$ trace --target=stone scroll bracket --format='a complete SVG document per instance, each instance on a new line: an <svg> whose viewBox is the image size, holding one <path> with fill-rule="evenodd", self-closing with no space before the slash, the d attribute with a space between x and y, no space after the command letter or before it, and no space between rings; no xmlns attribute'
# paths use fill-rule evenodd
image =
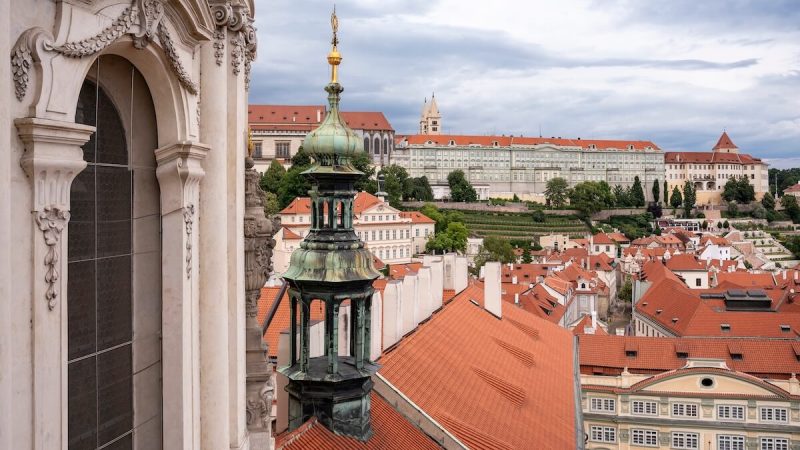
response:
<svg viewBox="0 0 800 450"><path fill-rule="evenodd" d="M245 86L249 91L251 65L257 54L257 36L256 29L253 25L253 18L248 7L228 0L215 0L211 7L212 14L216 28L213 35L216 61L217 65L222 65L224 61L226 43L231 46L230 60L232 73L237 77L244 68L245 77Z"/></svg>
<svg viewBox="0 0 800 450"><path fill-rule="evenodd" d="M44 282L45 289L42 299L51 311L55 308L61 292L63 280L60 275L65 272L66 262L62 256L66 237L64 231L70 219L70 191L73 179L86 167L81 147L89 138L96 128L80 124L33 118L23 118L15 121L19 136L24 145L25 149L20 161L21 166L31 181L33 203L31 207L33 219L31 224L40 243L34 243L34 248L43 248L45 253L39 261L35 261L35 279L37 283Z"/></svg>

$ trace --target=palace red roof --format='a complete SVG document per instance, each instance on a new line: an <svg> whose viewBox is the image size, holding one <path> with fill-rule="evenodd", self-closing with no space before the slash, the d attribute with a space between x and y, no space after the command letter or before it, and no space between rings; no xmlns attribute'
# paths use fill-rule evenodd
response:
<svg viewBox="0 0 800 450"><path fill-rule="evenodd" d="M667 268L673 271L704 271L708 269L704 262L700 261L692 254L677 254L668 259L666 263Z"/></svg>
<svg viewBox="0 0 800 450"><path fill-rule="evenodd" d="M410 211L408 212L400 212L400 217L406 218L410 218L413 223L422 223L435 224L435 221L420 212L416 211Z"/></svg>
<svg viewBox="0 0 800 450"><path fill-rule="evenodd" d="M310 131L321 123L327 115L326 107L322 105L249 105L248 120L254 130L280 130L289 129L301 131ZM392 127L382 112L341 112L342 117L350 128L361 130L378 131L393 131Z"/></svg>
<svg viewBox="0 0 800 450"><path fill-rule="evenodd" d="M679 163L677 164L690 163L721 164L762 164L761 158L755 158L748 154L711 152L665 152L665 163Z"/></svg>
<svg viewBox="0 0 800 450"><path fill-rule="evenodd" d="M474 282L380 359L380 374L471 449L529 449L533 442L537 448L552 449L573 448L575 444L575 419L572 350L572 336L569 331L539 318L507 302L501 302L502 318L498 318L483 308L483 283Z"/></svg>
<svg viewBox="0 0 800 450"><path fill-rule="evenodd" d="M631 146L634 151L642 151L647 149L659 151L659 147L650 141L620 140L593 140L552 138L502 136L448 135L411 135L402 137L410 145L424 145L429 142L441 146L450 146L451 140L457 146L505 147L520 146L550 145L564 147L578 147L584 149L592 149L603 150L607 149L628 150Z"/></svg>
<svg viewBox="0 0 800 450"><path fill-rule="evenodd" d="M800 348L800 343L788 340L750 339L682 338L667 338L602 335L581 335L579 342L581 373L588 374L599 372L609 375L619 375L626 366L630 372L649 374L677 369L685 366L687 358L707 358L724 360L731 369L753 375L775 378L788 379L794 373L800 373L800 363L797 358ZM735 349L740 351L741 357L734 359L731 355L730 343L735 343ZM626 348L636 348L635 356L626 353Z"/></svg>
<svg viewBox="0 0 800 450"><path fill-rule="evenodd" d="M732 141L724 130L717 143L713 148L713 150L728 149L736 149L738 148Z"/></svg>
<svg viewBox="0 0 800 450"><path fill-rule="evenodd" d="M370 394L371 404L371 426L374 433L368 441L363 442L356 439L335 434L323 425L314 417L301 426L291 432L282 433L276 437L276 449L281 450L351 450L428 449L441 449L431 438L410 422L401 414L389 405L385 399L374 391Z"/></svg>

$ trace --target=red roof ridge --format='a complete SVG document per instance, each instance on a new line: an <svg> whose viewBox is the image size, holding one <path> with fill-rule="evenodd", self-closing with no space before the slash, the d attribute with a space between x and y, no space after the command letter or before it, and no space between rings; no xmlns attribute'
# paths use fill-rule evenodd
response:
<svg viewBox="0 0 800 450"><path fill-rule="evenodd" d="M739 149L732 141L725 130L723 132L718 140L717 144L714 146L712 150L729 149Z"/></svg>

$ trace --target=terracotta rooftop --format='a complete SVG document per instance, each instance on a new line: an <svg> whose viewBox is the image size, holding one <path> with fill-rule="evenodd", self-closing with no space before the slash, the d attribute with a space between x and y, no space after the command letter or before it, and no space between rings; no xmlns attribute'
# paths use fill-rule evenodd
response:
<svg viewBox="0 0 800 450"><path fill-rule="evenodd" d="M413 223L424 223L435 224L435 221L420 212L416 211L409 211L407 212L400 212L400 217L406 218L410 218Z"/></svg>
<svg viewBox="0 0 800 450"><path fill-rule="evenodd" d="M283 239L286 240L302 240L303 238L299 235L287 227L282 227L283 235Z"/></svg>
<svg viewBox="0 0 800 450"><path fill-rule="evenodd" d="M573 448L575 444L575 423L572 349L572 336L569 331L539 318L506 302L501 302L502 318L498 319L483 308L483 284L474 281L470 286L379 359L380 373L402 392L466 445L474 449L528 449L535 441L537 448L551 449Z"/></svg>
<svg viewBox="0 0 800 450"><path fill-rule="evenodd" d="M757 274L746 272L740 272L721 272L716 275L717 283L729 282L738 286L745 287L752 287L756 286L760 287L775 286L775 280L771 273L761 273Z"/></svg>
<svg viewBox="0 0 800 450"><path fill-rule="evenodd" d="M372 392L370 396L371 402L371 424L373 431L372 437L366 442L335 434L323 425L313 418L291 432L282 433L276 437L275 446L277 450L374 450L405 449L437 449L442 448L429 437L388 404L379 394Z"/></svg>
<svg viewBox="0 0 800 450"><path fill-rule="evenodd" d="M428 141L440 146L449 146L452 140L456 146L475 146L490 147L494 146L501 147L548 145L564 147L578 147L584 149L592 149L603 150L607 149L628 150L632 147L633 151L643 151L649 149L659 151L659 147L650 141L604 140L594 140L531 137L458 135L410 135L402 137L411 145L425 145Z"/></svg>
<svg viewBox="0 0 800 450"><path fill-rule="evenodd" d="M700 240L700 244L703 245L714 244L720 246L730 246L730 242L723 237L710 234L704 234Z"/></svg>
<svg viewBox="0 0 800 450"><path fill-rule="evenodd" d="M524 263L520 264L512 264L514 265L503 264L501 268L501 282L506 283L511 283L515 275L517 278L517 282L526 286L537 281L537 277L541 276L544 277L548 275L553 266L554 265L543 264Z"/></svg>
<svg viewBox="0 0 800 450"><path fill-rule="evenodd" d="M292 129L304 131L310 131L321 123L327 114L326 107L322 105L249 105L248 120L253 129L274 130ZM349 127L359 130L370 130L393 131L392 127L382 112L342 112L341 115Z"/></svg>
<svg viewBox="0 0 800 450"><path fill-rule="evenodd" d="M270 357L277 358L280 333L290 327L291 319L288 291L283 297L270 324L264 337L264 341L268 344L268 353ZM262 288L260 297L258 303L257 317L259 325L263 323L272 306L280 290L280 286L274 287L266 287ZM315 321L324 320L324 307L322 302L315 300L311 306L311 321Z"/></svg>
<svg viewBox="0 0 800 450"><path fill-rule="evenodd" d="M698 260L694 254L676 254L666 261L666 266L669 270L676 271L706 271L707 269L705 262Z"/></svg>
<svg viewBox="0 0 800 450"><path fill-rule="evenodd" d="M581 335L579 342L581 373L592 374L597 368L607 374L619 375L626 366L631 373L654 373L677 369L685 365L687 358L700 358L723 359L731 369L754 375L786 379L790 378L792 373L800 373L800 362L797 358L800 347L800 343L793 341L780 341L765 339L668 338L603 335ZM736 349L741 351L741 357L732 357L730 343L736 343ZM626 354L625 348L636 348L636 355Z"/></svg>
<svg viewBox="0 0 800 450"><path fill-rule="evenodd" d="M417 262L412 263L398 264L389 264L389 278L394 279L403 279L406 275L411 274L416 274L423 265L423 263Z"/></svg>
<svg viewBox="0 0 800 450"><path fill-rule="evenodd" d="M544 287L540 284L536 284L533 288L528 289L521 293L519 297L519 307L528 312L553 323L558 323L566 312L566 308L558 302L556 298L550 295ZM503 300L513 304L514 297L503 296Z"/></svg>
<svg viewBox="0 0 800 450"><path fill-rule="evenodd" d="M710 152L665 152L665 163L671 164L680 163L732 164L762 164L761 159L753 157L749 154Z"/></svg>
<svg viewBox="0 0 800 450"><path fill-rule="evenodd" d="M360 214L381 202L381 200L372 194L363 191L356 194L353 206L354 212L356 214ZM311 201L309 197L297 197L286 207L279 213L284 215L295 214L310 214L311 205Z"/></svg>
<svg viewBox="0 0 800 450"><path fill-rule="evenodd" d="M574 335L583 335L587 334L600 335L608 335L607 331L598 325L595 329L593 333L586 333L586 330L591 328L592 324L592 319L590 315L584 315L580 321L575 325L572 331Z"/></svg>
<svg viewBox="0 0 800 450"><path fill-rule="evenodd" d="M593 244L607 245L614 245L618 242L611 238L611 236L605 233L598 233L592 237Z"/></svg>
<svg viewBox="0 0 800 450"><path fill-rule="evenodd" d="M800 183L798 183L797 184L790 186L782 192L787 193L800 192Z"/></svg>
<svg viewBox="0 0 800 450"><path fill-rule="evenodd" d="M725 130L723 132L718 140L717 144L711 150L730 149L739 149L732 141Z"/></svg>

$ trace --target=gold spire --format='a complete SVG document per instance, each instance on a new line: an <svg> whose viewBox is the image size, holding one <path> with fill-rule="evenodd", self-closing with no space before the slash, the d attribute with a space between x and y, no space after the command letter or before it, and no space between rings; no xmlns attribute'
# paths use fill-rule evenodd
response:
<svg viewBox="0 0 800 450"><path fill-rule="evenodd" d="M338 17L336 16L335 5L331 17L331 27L333 32L332 45L332 49L326 58L331 66L331 83L338 83L338 67L341 62L342 58L337 48L338 44Z"/></svg>

